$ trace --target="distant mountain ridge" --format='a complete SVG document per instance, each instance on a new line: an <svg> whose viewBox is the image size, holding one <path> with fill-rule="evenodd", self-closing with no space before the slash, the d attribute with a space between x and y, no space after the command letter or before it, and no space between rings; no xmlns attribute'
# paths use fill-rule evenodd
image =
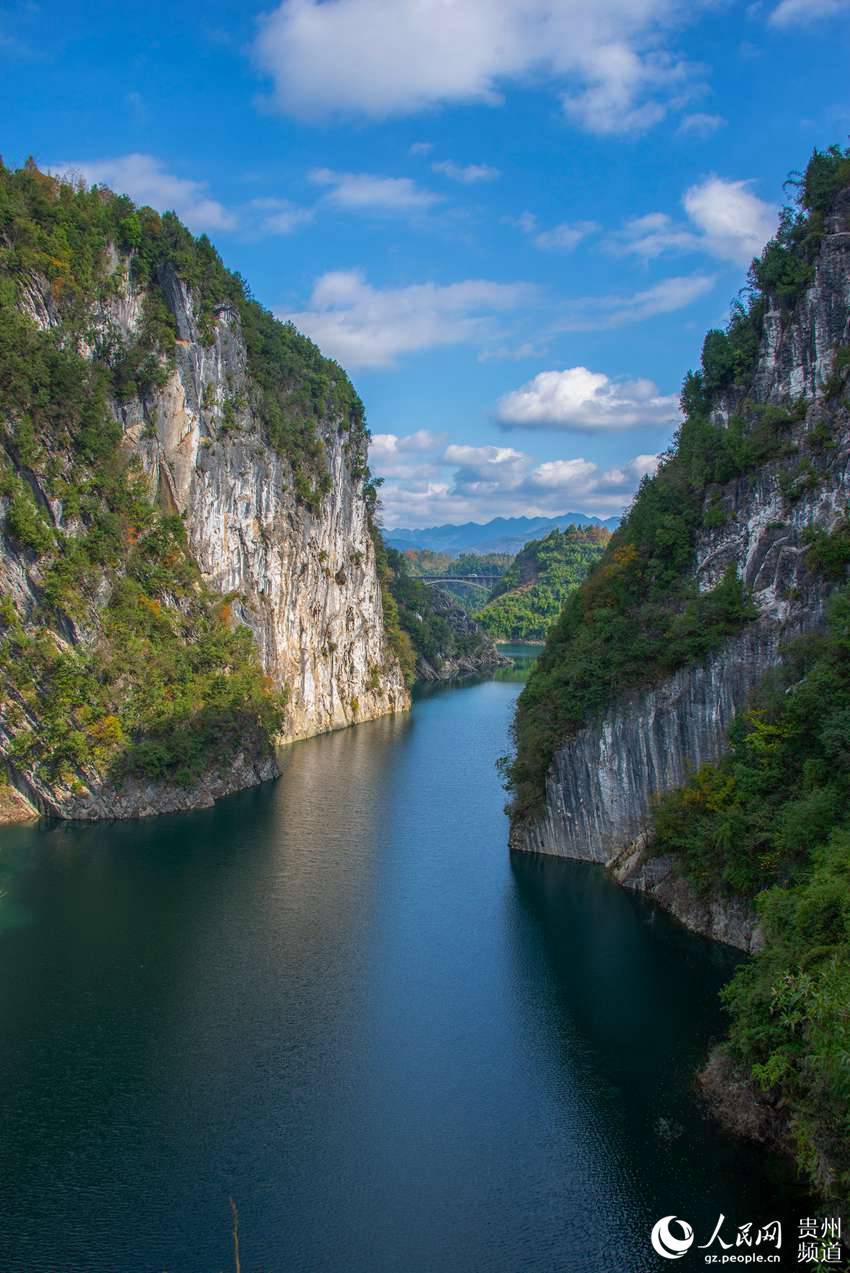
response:
<svg viewBox="0 0 850 1273"><path fill-rule="evenodd" d="M419 529L394 528L383 530L384 540L397 549L427 549L453 554L464 552L507 552L515 554L528 542L545 536L555 529L562 530L572 526L600 526L612 531L620 524L620 517L611 517L604 519L578 512L569 512L555 517L498 517L486 523L449 524Z"/></svg>

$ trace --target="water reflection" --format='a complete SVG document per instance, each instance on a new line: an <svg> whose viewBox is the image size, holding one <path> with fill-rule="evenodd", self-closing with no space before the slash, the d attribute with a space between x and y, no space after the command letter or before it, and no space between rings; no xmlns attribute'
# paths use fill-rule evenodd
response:
<svg viewBox="0 0 850 1273"><path fill-rule="evenodd" d="M134 1273L135 1269L206 1273L230 1267L228 1198L239 1202L245 1269L282 1273L639 1273L652 1267L645 1237L650 1220L673 1211L697 1221L707 1212L791 1197L768 1173L767 1160L726 1142L693 1103L687 1074L719 1026L714 992L733 962L587 866L507 857L503 796L495 770L519 686L492 681L421 695L412 713L295 745L284 752L282 780L194 814L129 824L11 828L1 838L7 893L26 921L0 930L0 1268L5 1273Z"/></svg>

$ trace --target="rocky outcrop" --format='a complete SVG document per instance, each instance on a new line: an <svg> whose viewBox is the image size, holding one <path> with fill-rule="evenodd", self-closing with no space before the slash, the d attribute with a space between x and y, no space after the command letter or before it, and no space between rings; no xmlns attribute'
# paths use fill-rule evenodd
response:
<svg viewBox="0 0 850 1273"><path fill-rule="evenodd" d="M246 740L240 750L223 765L212 762L200 777L183 785L133 779L115 785L94 772L84 773L74 786L41 783L30 775L24 780L19 776L20 785L25 788L26 794L13 788L14 804L7 807L0 787L0 824L27 821L44 815L78 820L127 819L194 810L211 807L218 799L278 777L280 772L275 758L259 738Z"/></svg>
<svg viewBox="0 0 850 1273"><path fill-rule="evenodd" d="M647 851L646 839L641 836L608 864L611 875L624 886L644 894L660 904L690 930L748 953L755 953L762 949L764 940L755 912L749 902L742 898L724 895L706 897L697 893L690 883L677 872L674 859L668 855L651 856Z"/></svg>
<svg viewBox="0 0 850 1273"><path fill-rule="evenodd" d="M207 585L227 599L233 619L252 631L265 674L286 696L280 744L408 708L410 699L401 669L384 630L381 590L364 483L366 435L341 414L320 419L316 442L324 480L306 499L288 455L271 445L263 428L238 312L222 305L202 332L192 292L173 271L158 280L178 330L173 365L164 383L141 397L112 402L109 407L122 426L124 450L141 458L156 503L183 519L190 551ZM101 775L81 768L67 785L44 781L9 764L9 781L18 794L0 801L0 822L41 812L76 818L129 817L201 807L226 794L275 776L278 767L264 740L246 737L238 754L221 769L213 760L204 775L181 786L128 780L118 789ZM94 302L79 353L91 357L114 344L130 344L144 325L144 293L132 283L127 255L110 253L111 283ZM0 537L0 589L23 617L38 615L41 582L38 562ZM51 285L34 274L20 290L20 307L41 328L61 327ZM33 471L23 477L51 523L71 537L81 529ZM69 648L84 647L97 638L97 609L83 622L60 615L55 639ZM0 752L13 754L1 725Z"/></svg>
<svg viewBox="0 0 850 1273"><path fill-rule="evenodd" d="M425 658L420 652L416 660L416 680L427 683L447 682L491 673L511 665L511 660L499 653L493 641L479 623L474 620L468 612L441 589L434 587L429 589L428 598L432 611L446 622L451 630L453 650L437 658Z"/></svg>
<svg viewBox="0 0 850 1273"><path fill-rule="evenodd" d="M751 1078L742 1071L721 1047L714 1049L705 1065L697 1076L697 1085L712 1114L728 1132L763 1145L776 1151L790 1153L792 1149L788 1112L771 1096L757 1091Z"/></svg>
<svg viewBox="0 0 850 1273"><path fill-rule="evenodd" d="M266 444L252 410L246 351L234 310L219 310L210 347L200 341L190 291L174 276L167 292L178 324L177 369L153 403L129 403L122 408L127 444L140 453L161 502L184 516L191 549L206 579L222 594L235 594L234 613L253 630L266 673L289 691L283 741L287 742L408 708L409 700L402 674L385 638L380 589L362 484L352 474L364 458L337 420L326 420L321 434L331 486L315 510L298 499L287 459Z"/></svg>
<svg viewBox="0 0 850 1273"><path fill-rule="evenodd" d="M11 783L5 779L0 778L0 825L7 825L31 821L38 817L38 813L30 801Z"/></svg>
<svg viewBox="0 0 850 1273"><path fill-rule="evenodd" d="M714 423L726 423L735 411L770 406L791 410L784 456L712 493L710 526L698 534L692 565L693 578L701 591L715 587L731 563L751 594L759 617L745 630L709 655L703 663L685 667L654 687L625 694L556 750L547 778L543 811L513 823L511 848L610 863L646 832L652 796L681 785L693 768L722 754L730 721L768 669L777 664L784 641L822 624L826 594L824 582L808 566L803 535L809 526L832 530L846 517L850 487L850 413L845 393L836 395L830 381L837 353L850 339L850 196L846 195L829 221L812 282L790 317L769 301L760 353L747 404L741 394L727 396L715 406ZM659 899L692 927L749 950L757 940L750 919L696 899L663 858L617 867L625 881Z"/></svg>

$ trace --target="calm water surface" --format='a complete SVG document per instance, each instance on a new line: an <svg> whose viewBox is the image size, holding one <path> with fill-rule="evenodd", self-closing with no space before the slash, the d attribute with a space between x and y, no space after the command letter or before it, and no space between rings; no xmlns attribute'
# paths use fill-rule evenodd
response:
<svg viewBox="0 0 850 1273"><path fill-rule="evenodd" d="M519 685L492 681L423 697L410 715L296 745L287 751L283 779L201 813L132 824L6 830L0 840L0 1129L0 1269L5 1273L212 1273L231 1268L229 1197L239 1203L243 1273L638 1273L665 1265L649 1248L647 1231L662 1214L686 1216L707 1239L720 1210L738 1222L794 1213L797 1203L773 1162L723 1139L703 1118L688 1088L688 1074L721 1026L714 996L734 964L730 953L688 934L646 902L614 886L593 866L508 856L496 760ZM678 1268L705 1267L693 1252Z"/></svg>

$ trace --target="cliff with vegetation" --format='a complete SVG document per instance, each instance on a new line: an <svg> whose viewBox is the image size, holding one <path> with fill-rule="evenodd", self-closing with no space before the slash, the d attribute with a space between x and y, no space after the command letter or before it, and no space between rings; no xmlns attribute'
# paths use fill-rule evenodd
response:
<svg viewBox="0 0 850 1273"><path fill-rule="evenodd" d="M850 964L848 739L850 735L850 522L850 153L835 149L814 155L800 181L798 206L783 213L778 233L751 267L749 302L735 306L728 329L706 336L700 371L688 375L682 392L684 422L655 479L646 481L602 560L566 607L521 698L515 726L516 755L505 764L512 800L512 847L608 863L618 880L654 896L691 927L755 953L724 992L732 1023L727 1043L706 1068L702 1085L733 1128L791 1147L801 1168L824 1194L845 1198L850 1188L850 1087L848 1083Z"/></svg>
<svg viewBox="0 0 850 1273"><path fill-rule="evenodd" d="M381 542L374 525L376 494L366 466L367 433L362 406L345 374L290 325L281 324L252 299L242 278L226 270L207 238L194 239L179 221L101 189L86 190L53 180L29 164L17 173L0 168L0 659L3 669L0 735L8 817L31 809L69 817L128 816L196 806L275 774L274 744L403 709L409 702L394 635L385 625L377 560Z"/></svg>
<svg viewBox="0 0 850 1273"><path fill-rule="evenodd" d="M583 580L593 563L600 558L611 534L605 527L590 526L555 529L543 539L532 541L519 551L507 570L495 584L486 605L476 612L476 618L497 641L542 641L550 627L558 617L564 602Z"/></svg>
<svg viewBox="0 0 850 1273"><path fill-rule="evenodd" d="M405 554L384 546L379 562L385 589L384 607L389 629L397 633L395 647L409 684L416 682L452 681L471 676L482 675L510 665L510 660L499 654L490 636L456 599L412 573Z"/></svg>

